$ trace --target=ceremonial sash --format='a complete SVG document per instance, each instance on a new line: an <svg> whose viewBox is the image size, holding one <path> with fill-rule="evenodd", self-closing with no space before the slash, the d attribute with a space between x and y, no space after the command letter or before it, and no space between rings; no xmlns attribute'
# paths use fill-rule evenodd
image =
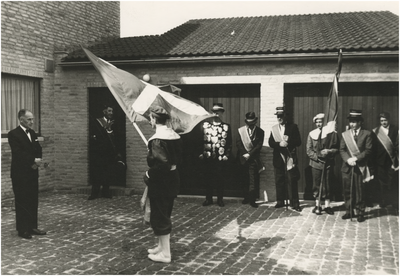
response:
<svg viewBox="0 0 400 276"><path fill-rule="evenodd" d="M373 130L374 132L377 136L379 140L387 152L392 161L392 167L395 171L399 170L398 162L398 158L395 154L394 146L391 140L386 133L383 132L382 127L378 127Z"/></svg>
<svg viewBox="0 0 400 276"><path fill-rule="evenodd" d="M287 169L288 171L295 167L295 165L291 156L289 149L287 149L288 151L288 158L286 158L281 152L280 154L287 167ZM272 134L276 142L280 142L283 141L283 138L279 129L279 125L277 124L272 127Z"/></svg>
<svg viewBox="0 0 400 276"><path fill-rule="evenodd" d="M350 130L347 131L342 133L343 138L348 149L352 157L355 157L360 154L360 152L355 140ZM363 183L368 182L372 179L373 179L373 176L371 176L369 169L367 166L360 166L357 162L357 165L361 172L363 176Z"/></svg>
<svg viewBox="0 0 400 276"><path fill-rule="evenodd" d="M250 137L246 126L245 126L238 128L239 134L240 136L244 146L247 152L250 152L253 148L253 144Z"/></svg>

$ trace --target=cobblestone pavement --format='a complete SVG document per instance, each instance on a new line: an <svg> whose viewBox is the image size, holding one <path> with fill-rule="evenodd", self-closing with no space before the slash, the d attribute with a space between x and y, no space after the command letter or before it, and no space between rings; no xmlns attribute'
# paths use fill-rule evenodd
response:
<svg viewBox="0 0 400 276"><path fill-rule="evenodd" d="M172 263L168 264L155 263L147 259L147 249L155 245L155 239L151 230L143 224L141 211L139 207L139 196L125 196L87 201L87 195L47 192L40 194L39 217L39 228L49 231L46 236L35 236L30 240L19 238L15 229L15 214L10 207L2 208L1 235L1 274L80 274L91 275L95 274L186 275L202 275L231 274L235 275L276 274L318 274L331 275L354 274L399 274L399 227L398 212L389 207L384 209L377 207L367 208L367 221L361 222L340 219L344 212L343 202L334 203L335 214L318 216L312 213L312 202L302 202L303 211L299 213L289 210L273 208L274 203L269 203L256 209L242 204L240 199L225 199L226 206L222 209L216 205L202 207L203 198L178 197L173 212L173 231L171 237Z"/></svg>

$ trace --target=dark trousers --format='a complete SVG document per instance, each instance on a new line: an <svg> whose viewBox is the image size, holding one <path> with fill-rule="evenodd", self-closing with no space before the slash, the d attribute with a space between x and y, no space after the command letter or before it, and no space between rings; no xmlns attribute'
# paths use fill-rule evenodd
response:
<svg viewBox="0 0 400 276"><path fill-rule="evenodd" d="M28 232L34 229L38 228L37 218L38 220L38 178L26 178L22 177L16 177L12 178L12 185L15 198L16 225L16 229L19 233Z"/></svg>
<svg viewBox="0 0 400 276"><path fill-rule="evenodd" d="M322 199L327 199L331 200L331 191L330 191L333 168L331 167L327 167L323 173L323 170L312 168L313 184L313 195L315 199L319 199L324 200ZM322 177L324 178L322 182L322 188L321 185L321 181ZM321 191L321 198L320 195L320 189Z"/></svg>
<svg viewBox="0 0 400 276"><path fill-rule="evenodd" d="M91 182L92 186L91 195L94 196L99 196L100 190L102 186L101 195L104 196L110 196L110 183L112 180L113 171L112 168L112 164L109 159L96 158L91 159L93 163L91 167Z"/></svg>
<svg viewBox="0 0 400 276"><path fill-rule="evenodd" d="M250 162L243 167L245 167L243 171L244 171L246 177L245 182L246 183L244 187L244 198L249 200L251 202L255 202L256 199L259 198L260 180L259 169L257 163L254 161L248 161Z"/></svg>
<svg viewBox="0 0 400 276"><path fill-rule="evenodd" d="M171 218L174 202L175 197L149 197L150 201L150 224L152 228L155 235L157 236L170 234L172 229L172 225Z"/></svg>
<svg viewBox="0 0 400 276"><path fill-rule="evenodd" d="M365 183L363 183L363 177L359 169L356 165L354 168L354 172L344 173L342 171L342 176L344 187L344 193L345 201L346 213L350 214L356 208L356 215L364 215L366 203ZM353 179L351 178L353 174ZM352 185L352 190L351 188Z"/></svg>
<svg viewBox="0 0 400 276"><path fill-rule="evenodd" d="M206 191L206 199L212 202L213 192L215 189L217 193L217 198L223 200L224 188L227 176L227 161L223 161L207 160L204 165L203 176L203 180L205 185Z"/></svg>
<svg viewBox="0 0 400 276"><path fill-rule="evenodd" d="M279 168L275 167L274 170L275 178L276 192L277 202L281 204L283 204L285 199L289 199L291 208L292 207L299 207L299 198L298 191L297 180L291 178L289 173L287 172L286 171L284 167L283 168Z"/></svg>
<svg viewBox="0 0 400 276"><path fill-rule="evenodd" d="M399 206L399 171L395 171L391 168L388 167L378 166L377 170L377 174L379 182L380 190L380 199L379 201L381 204Z"/></svg>

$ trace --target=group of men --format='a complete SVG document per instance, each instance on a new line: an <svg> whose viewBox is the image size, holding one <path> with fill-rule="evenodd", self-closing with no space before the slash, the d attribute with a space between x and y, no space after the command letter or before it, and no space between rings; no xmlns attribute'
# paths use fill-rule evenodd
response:
<svg viewBox="0 0 400 276"><path fill-rule="evenodd" d="M370 180L374 178L379 182L380 192L380 207L391 205L398 210L398 169L399 129L390 123L390 114L386 112L379 113L380 125L371 131L362 128L363 119L361 110L350 110L348 128L340 137L335 131L323 136L324 114L318 114L312 119L317 128L309 133L306 145L313 177L313 194L317 202L312 212L319 215L324 211L328 214L335 214L330 206L333 170L335 155L339 152L343 162L341 170L344 190L346 212L341 219L357 218L358 223L364 221L365 208L368 204ZM12 185L15 196L16 220L16 228L20 237L30 239L35 235L45 235L46 232L38 229L37 221L38 201L38 169L42 165L42 150L33 127L34 117L31 111L22 108L17 115L21 125L7 133L12 154L11 173ZM300 133L296 124L288 122L286 113L283 107L276 107L277 124L273 126L268 142L273 151L273 161L277 201L275 209L290 205L293 210L301 211L297 182L300 178L296 149L301 145ZM226 111L221 103L215 103L212 109L215 115L212 119L201 123L202 137L201 152L198 157L204 164L207 169L204 175L204 182L206 186L206 199L203 206L213 205L213 189L217 189L217 205L224 207L223 197L227 171L232 149L232 134L230 125L222 121L220 116ZM237 159L244 168L246 176L243 204L250 204L254 209L258 207L256 200L259 196L260 184L260 173L265 169L260 157L265 133L257 124L258 119L253 111L245 114L245 125L238 129L236 143L238 151ZM89 137L95 142L91 149L94 156L95 167L92 191L89 200L97 198L100 192L100 186L104 186L101 193L103 197L111 197L107 180L109 165L116 162L125 166L115 146L112 127L112 107L104 106L104 118L97 118ZM325 209L321 207L321 200L325 200Z"/></svg>
<svg viewBox="0 0 400 276"><path fill-rule="evenodd" d="M390 124L390 114L386 112L379 113L380 126L371 131L362 128L363 122L362 111L352 109L347 117L348 122L347 130L343 132L340 139L336 129L329 132L323 131L324 123L324 113L319 113L313 118L316 128L309 133L307 138L306 151L309 158L313 181L313 195L316 203L312 212L320 216L324 212L333 216L334 211L331 206L333 177L335 161L335 156L339 153L343 162L341 170L343 183L346 211L342 218L346 219L357 217L357 222L365 221L365 206L370 205L371 189L372 185L370 181L375 178L380 184L379 201L381 208L390 205L398 209L398 149L399 131L397 127ZM277 107L275 113L278 123L272 127L268 143L273 150L273 162L277 203L274 208L289 206L294 210L301 212L298 190L298 181L301 176L298 166L297 149L301 144L300 132L297 125L288 121L288 114L283 107ZM217 188L217 203L220 207L224 206L223 195L226 182L227 162L231 158L232 142L231 126L221 120L221 116L225 110L221 103L215 103L211 111L217 116L202 123L203 143L203 150L199 156L206 166L204 177L204 182L206 186L206 199L202 206L207 206L213 204L212 196L213 188ZM238 151L236 158L245 169L246 177L243 204L249 204L255 208L259 207L255 201L259 198L260 178L260 173L265 169L261 160L260 155L264 140L264 131L256 125L258 120L254 112L247 112L245 121L245 125L238 129L236 143ZM325 200L325 207L320 205Z"/></svg>

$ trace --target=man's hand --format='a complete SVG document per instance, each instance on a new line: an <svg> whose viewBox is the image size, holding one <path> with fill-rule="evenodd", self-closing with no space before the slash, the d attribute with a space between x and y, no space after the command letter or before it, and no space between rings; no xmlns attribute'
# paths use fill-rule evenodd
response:
<svg viewBox="0 0 400 276"><path fill-rule="evenodd" d="M320 153L322 157L326 157L330 151L327 149L323 149Z"/></svg>
<svg viewBox="0 0 400 276"><path fill-rule="evenodd" d="M347 162L350 166L356 166L357 157L356 159L356 157L352 157L348 159Z"/></svg>
<svg viewBox="0 0 400 276"><path fill-rule="evenodd" d="M282 141L279 143L280 147L287 147L288 145L289 144L285 141Z"/></svg>
<svg viewBox="0 0 400 276"><path fill-rule="evenodd" d="M42 159L40 158L35 158L35 164L39 167L40 167L42 163Z"/></svg>
<svg viewBox="0 0 400 276"><path fill-rule="evenodd" d="M247 160L250 158L250 154L247 153L242 156Z"/></svg>

